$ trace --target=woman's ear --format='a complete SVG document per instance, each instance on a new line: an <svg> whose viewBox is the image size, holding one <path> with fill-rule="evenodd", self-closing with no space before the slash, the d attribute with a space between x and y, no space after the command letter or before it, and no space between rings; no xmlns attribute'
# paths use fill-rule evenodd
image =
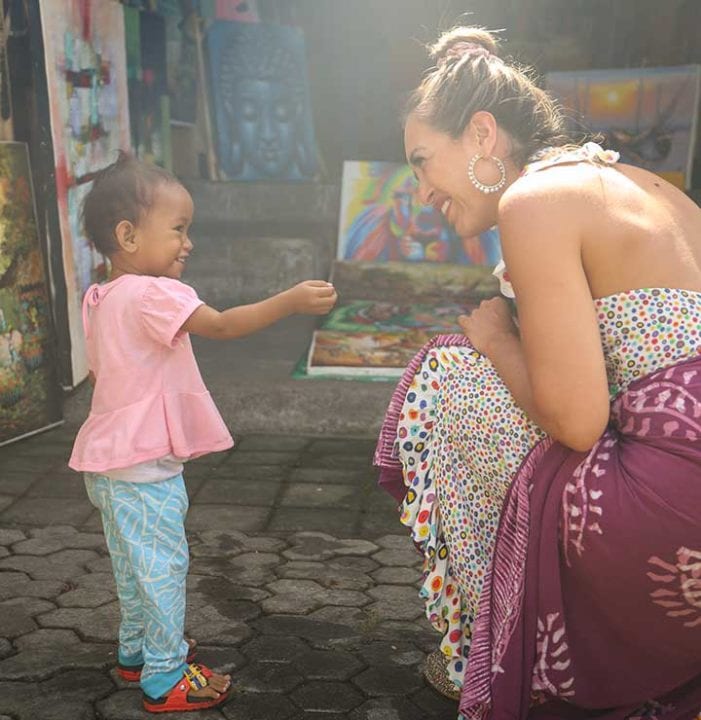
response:
<svg viewBox="0 0 701 720"><path fill-rule="evenodd" d="M474 154L475 148L483 157L490 157L493 153L495 147L497 143L497 132L498 128L497 123L492 113L485 111L477 111L473 115L465 129L462 136L463 144L467 148L468 144Z"/></svg>
<svg viewBox="0 0 701 720"><path fill-rule="evenodd" d="M120 250L132 254L139 248L136 241L136 234L134 225L129 220L122 220L116 225L114 232L115 239Z"/></svg>

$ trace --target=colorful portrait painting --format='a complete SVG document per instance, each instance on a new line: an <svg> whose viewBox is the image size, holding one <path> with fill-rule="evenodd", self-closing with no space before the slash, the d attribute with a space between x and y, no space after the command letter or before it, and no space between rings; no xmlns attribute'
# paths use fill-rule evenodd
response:
<svg viewBox="0 0 701 720"><path fill-rule="evenodd" d="M2 142L0 146L0 445L62 421L59 391L52 354L51 317L47 286L37 230L28 154L24 143Z"/></svg>
<svg viewBox="0 0 701 720"><path fill-rule="evenodd" d="M109 0L40 0L50 114L49 118L53 145L62 252L67 298L68 329L71 349L71 384L76 385L86 377L88 371L81 317L82 297L89 284L105 279L106 265L104 258L95 252L79 229L80 199L85 193L84 186L97 171L115 160L119 149L130 150L130 132L123 5Z"/></svg>
<svg viewBox="0 0 701 720"><path fill-rule="evenodd" d="M310 180L318 170L307 79L304 37L300 28L262 24L217 21L208 29L207 38L212 81L211 86L216 118L219 169L223 180Z"/></svg>
<svg viewBox="0 0 701 720"><path fill-rule="evenodd" d="M500 260L500 250L497 230L490 230L476 237L460 238L438 209L421 203L416 194L416 182L409 166L382 162L344 162L337 260L428 262L494 266Z"/></svg>
<svg viewBox="0 0 701 720"><path fill-rule="evenodd" d="M697 130L701 76L701 65L679 67L581 71L551 73L547 75L547 88L561 103L576 124L603 136L605 147L621 152L621 161L651 170L683 189L689 189Z"/></svg>

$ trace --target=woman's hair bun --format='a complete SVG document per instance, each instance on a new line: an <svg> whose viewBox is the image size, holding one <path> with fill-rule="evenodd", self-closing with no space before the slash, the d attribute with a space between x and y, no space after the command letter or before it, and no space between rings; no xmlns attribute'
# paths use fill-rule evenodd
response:
<svg viewBox="0 0 701 720"><path fill-rule="evenodd" d="M436 42L428 47L430 57L438 66L453 60L459 60L468 55L498 55L497 43L492 33L482 28L476 27L467 27L459 26L442 34Z"/></svg>

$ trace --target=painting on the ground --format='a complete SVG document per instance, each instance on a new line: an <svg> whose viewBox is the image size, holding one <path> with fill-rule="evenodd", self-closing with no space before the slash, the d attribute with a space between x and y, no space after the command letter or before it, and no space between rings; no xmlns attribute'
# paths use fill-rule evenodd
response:
<svg viewBox="0 0 701 720"><path fill-rule="evenodd" d="M130 149L130 136L123 8L120 3L92 0L40 0L49 99L51 132L53 144L63 263L67 297L68 332L70 337L72 385L86 378L88 371L81 317L82 296L90 283L105 279L107 263L89 244L79 228L79 199L84 193L80 187L99 170L116 159L118 149Z"/></svg>
<svg viewBox="0 0 701 720"><path fill-rule="evenodd" d="M698 118L701 65L675 67L558 72L547 74L547 89L560 101L575 124L603 136L605 147L621 152L621 161L651 170L684 190L690 187Z"/></svg>
<svg viewBox="0 0 701 720"><path fill-rule="evenodd" d="M473 310L481 301L499 294L499 283L488 266L470 266L453 264L389 262L372 263L345 261L335 261L331 279L339 295L339 304L323 321L321 327L315 333L308 353L292 374L297 378L331 378L381 380L396 378L413 356L433 336L461 333L458 317Z"/></svg>
<svg viewBox="0 0 701 720"><path fill-rule="evenodd" d="M307 370L310 375L321 373L327 376L338 374L346 375L350 372L357 375L381 373L385 377L399 376L414 355L431 337L429 333L419 330L413 330L402 332L340 332L322 329L314 332L309 358Z"/></svg>
<svg viewBox="0 0 701 720"><path fill-rule="evenodd" d="M500 260L500 250L497 230L490 230L474 237L460 238L437 207L421 204L416 192L417 186L411 170L407 165L382 162L344 162L337 255L339 260L453 263L494 266Z"/></svg>
<svg viewBox="0 0 701 720"><path fill-rule="evenodd" d="M264 24L217 21L208 29L207 38L211 76L211 91L216 118L218 161L221 179L250 181L255 180L291 181L312 179L317 171L317 159L307 78L304 36L300 28Z"/></svg>
<svg viewBox="0 0 701 720"><path fill-rule="evenodd" d="M51 350L51 317L43 260L38 237L28 154L25 143L4 143L0 144L0 445L52 425L61 420L60 399Z"/></svg>
<svg viewBox="0 0 701 720"><path fill-rule="evenodd" d="M416 304L400 304L386 301L356 300L340 306L333 310L324 323L324 329L351 332L357 331L374 332L399 332L413 329L437 333L449 333L460 332L456 317L472 308L454 304L436 306Z"/></svg>

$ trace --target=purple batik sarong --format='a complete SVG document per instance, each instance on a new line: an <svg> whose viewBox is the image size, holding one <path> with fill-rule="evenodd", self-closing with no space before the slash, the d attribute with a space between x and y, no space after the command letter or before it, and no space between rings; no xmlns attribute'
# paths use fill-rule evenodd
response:
<svg viewBox="0 0 701 720"><path fill-rule="evenodd" d="M589 453L578 453L548 439L533 448L510 487L501 517L492 566L484 585L459 709L466 720L504 720L574 718L688 720L701 712L701 360L695 359L656 372L631 384L612 404L610 427Z"/></svg>

